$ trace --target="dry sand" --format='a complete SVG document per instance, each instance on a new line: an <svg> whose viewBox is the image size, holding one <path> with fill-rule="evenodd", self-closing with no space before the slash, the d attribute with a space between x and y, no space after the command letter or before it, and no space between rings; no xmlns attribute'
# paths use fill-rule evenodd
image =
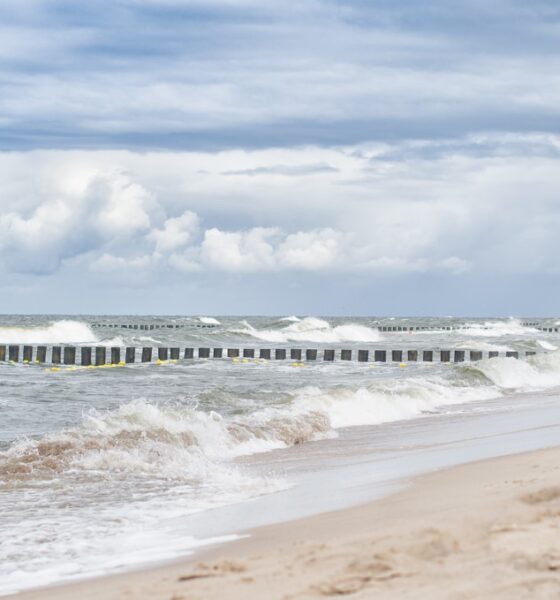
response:
<svg viewBox="0 0 560 600"><path fill-rule="evenodd" d="M18 600L92 600L128 600L299 599L336 597L429 599L478 598L521 599L560 598L560 448L494 459L453 468L416 478L405 490L367 505L253 530L251 537L209 551L193 560L133 573L118 575L17 595Z"/></svg>

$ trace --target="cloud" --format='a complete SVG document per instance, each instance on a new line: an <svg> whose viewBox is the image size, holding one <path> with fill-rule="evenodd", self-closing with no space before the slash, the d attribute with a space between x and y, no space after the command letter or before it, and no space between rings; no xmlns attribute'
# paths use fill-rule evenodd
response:
<svg viewBox="0 0 560 600"><path fill-rule="evenodd" d="M330 229L303 232L298 232L288 235L284 241L279 245L277 253L279 264L284 268L291 269L316 270L331 268L345 258L339 255L342 234Z"/></svg>
<svg viewBox="0 0 560 600"><path fill-rule="evenodd" d="M559 115L557 36L558 10L549 0L537 0L525 5L510 1L487 3L468 1L452 7L443 0L431 0L420 4L402 0L375 2L323 0L306 0L287 6L270 0L136 1L81 3L79 7L68 0L5 1L0 8L0 104L3 148L90 148L195 149L337 144L349 145L372 140L388 141L427 136L435 139L480 132L492 127L505 132L554 131Z"/></svg>
<svg viewBox="0 0 560 600"><path fill-rule="evenodd" d="M311 146L248 151L142 153L127 152L53 151L0 153L0 269L4 275L53 275L78 267L93 278L102 275L117 282L127 273L143 273L142 281L181 282L187 272L193 281L213 273L252 274L348 274L365 281L372 273L400 277L428 273L461 276L471 272L548 273L557 271L559 211L557 198L560 143L558 136L488 134L441 141L430 140L324 148ZM328 164L335 168L319 172L303 169L287 177L277 175L277 166ZM229 172L261 169L256 177L232 177Z"/></svg>
<svg viewBox="0 0 560 600"><path fill-rule="evenodd" d="M335 172L338 170L337 169L327 164L320 164L302 165L274 165L266 167L258 167L253 169L249 169L233 171L225 171L222 175L245 176L280 175L288 177L293 176L307 175L316 173Z"/></svg>
<svg viewBox="0 0 560 600"><path fill-rule="evenodd" d="M116 271L120 273L125 270L135 269L145 270L153 266L154 260L153 256L146 255L135 257L127 258L104 253L98 258L93 261L90 266L93 271L108 272L112 272Z"/></svg>
<svg viewBox="0 0 560 600"><path fill-rule="evenodd" d="M211 267L226 271L237 272L247 272L271 269L275 268L274 248L271 242L271 238L279 233L275 228L254 228L250 230L241 232L226 232L213 228L206 231L201 249L202 257L205 263Z"/></svg>
<svg viewBox="0 0 560 600"><path fill-rule="evenodd" d="M131 243L137 235L150 229L152 214L157 210L152 197L141 185L132 181L126 173L109 171L102 174L94 174L84 189L77 194L65 193L64 189L51 190L53 195L36 197L37 205L26 215L9 207L18 205L8 200L0 216L0 245L7 268L18 272L45 273L56 271L63 260L106 246Z"/></svg>
<svg viewBox="0 0 560 600"><path fill-rule="evenodd" d="M155 243L155 247L158 252L166 252L176 250L187 245L192 239L199 227L199 220L197 215L191 211L186 211L180 216L166 219L161 229L154 229L148 234L147 239Z"/></svg>
<svg viewBox="0 0 560 600"><path fill-rule="evenodd" d="M214 228L206 231L201 248L202 261L209 267L231 272L244 272L290 270L306 270L315 271L336 268L341 257L337 255L341 235L331 229L297 232L287 235L275 228L254 228L246 231L228 232Z"/></svg>

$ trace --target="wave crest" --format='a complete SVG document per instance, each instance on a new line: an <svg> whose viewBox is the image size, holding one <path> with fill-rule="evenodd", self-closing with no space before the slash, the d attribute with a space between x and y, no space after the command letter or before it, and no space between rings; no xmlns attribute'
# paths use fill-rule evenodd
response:
<svg viewBox="0 0 560 600"><path fill-rule="evenodd" d="M560 351L548 354L541 354L530 357L526 360L521 360L513 358L492 358L473 363L464 369L479 373L486 377L491 383L501 389L507 390L526 391L550 388L560 385Z"/></svg>
<svg viewBox="0 0 560 600"><path fill-rule="evenodd" d="M230 329L232 333L244 334L260 340L277 343L286 343L291 341L302 342L328 343L351 342L376 342L382 339L378 331L364 325L354 323L332 326L325 320L313 317L309 317L296 321L290 320L290 324L280 329L257 329L244 320L244 328Z"/></svg>
<svg viewBox="0 0 560 600"><path fill-rule="evenodd" d="M82 343L94 343L98 342L98 338L87 324L83 322L71 320L61 320L53 322L49 325L45 326L15 327L0 327L0 342L5 343L31 344Z"/></svg>

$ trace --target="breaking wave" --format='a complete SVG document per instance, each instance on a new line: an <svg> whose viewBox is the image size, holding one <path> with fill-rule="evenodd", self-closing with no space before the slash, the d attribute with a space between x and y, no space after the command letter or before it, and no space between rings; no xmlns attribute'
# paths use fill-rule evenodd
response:
<svg viewBox="0 0 560 600"><path fill-rule="evenodd" d="M537 355L524 360L520 360L513 358L494 358L473 363L464 369L480 373L499 389L511 391L529 391L560 386L560 353L555 353Z"/></svg>
<svg viewBox="0 0 560 600"><path fill-rule="evenodd" d="M537 332L532 328L523 326L522 322L518 319L514 318L510 318L506 320L494 321L487 321L483 323L469 323L460 331L464 334L477 337L496 337L513 335L518 336Z"/></svg>
<svg viewBox="0 0 560 600"><path fill-rule="evenodd" d="M200 322L204 324L221 325L220 321L215 318L211 317L206 317L202 316L198 318L199 322Z"/></svg>
<svg viewBox="0 0 560 600"><path fill-rule="evenodd" d="M327 416L311 410L290 416L280 409L270 409L257 412L243 420L227 420L216 412L206 412L180 405L160 406L141 399L122 405L116 410L104 412L92 411L85 416L82 425L54 434L49 434L38 440L22 440L13 444L6 452L0 453L0 481L10 478L42 477L72 471L144 475L158 479L176 480L194 485L206 484L210 481L235 471L231 464L225 466L228 459L304 442L326 433L330 427Z"/></svg>
<svg viewBox="0 0 560 600"><path fill-rule="evenodd" d="M237 328L229 331L242 334L265 341L277 343L284 343L292 341L305 342L327 343L350 342L376 342L382 339L378 331L364 325L354 323L332 326L325 320L313 317L308 317L300 320L296 317L288 317L290 324L280 329L257 329L244 320L244 328Z"/></svg>
<svg viewBox="0 0 560 600"><path fill-rule="evenodd" d="M547 341L543 340L537 340L536 344L540 347L546 350L550 350L555 351L553 350L558 350L558 346L554 345Z"/></svg>
<svg viewBox="0 0 560 600"><path fill-rule="evenodd" d="M44 326L14 327L0 327L0 343L6 343L29 344L38 343L46 344L59 343L94 343L98 341L98 338L87 324L79 321L67 320L54 321L50 325Z"/></svg>
<svg viewBox="0 0 560 600"><path fill-rule="evenodd" d="M494 358L459 366L442 375L381 378L361 387L337 386L325 389L310 385L280 396L276 404L234 416L225 416L215 411L203 411L196 406L180 404L157 404L141 399L124 404L115 410L87 412L79 426L47 435L37 440L19 440L0 455L0 480L34 477L77 470L82 472L131 473L199 485L232 472L232 459L336 435L335 430L342 427L379 424L412 418L436 411L443 406L487 399L516 391L527 391L560 386L560 352L532 356L526 360L510 358Z"/></svg>

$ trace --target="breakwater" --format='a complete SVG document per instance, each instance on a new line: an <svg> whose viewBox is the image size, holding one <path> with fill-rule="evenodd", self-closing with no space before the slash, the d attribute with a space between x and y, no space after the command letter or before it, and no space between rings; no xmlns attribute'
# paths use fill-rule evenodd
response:
<svg viewBox="0 0 560 600"><path fill-rule="evenodd" d="M253 359L283 361L287 360L312 362L317 361L329 362L340 361L348 361L384 363L449 362L459 363L469 361L477 361L487 358L505 357L517 359L537 354L535 351L508 351L504 352L492 351L449 349L389 349L367 348L361 349L339 348L250 348L214 347L146 346L142 347L130 346L123 347L119 346L29 345L0 345L0 362L99 366L107 364L128 364L167 361L210 359Z"/></svg>
<svg viewBox="0 0 560 600"><path fill-rule="evenodd" d="M212 329L217 327L217 324L209 323L107 323L95 322L90 325L94 328L123 329L149 331L159 330L190 329ZM438 331L468 331L472 328L472 324L465 323L463 324L441 325L408 325L404 324L394 325L374 325L373 328L381 332L415 332ZM530 327L544 333L556 333L560 332L560 327L548 323L528 322L523 322L522 327ZM491 326L479 326L478 330L492 330Z"/></svg>

